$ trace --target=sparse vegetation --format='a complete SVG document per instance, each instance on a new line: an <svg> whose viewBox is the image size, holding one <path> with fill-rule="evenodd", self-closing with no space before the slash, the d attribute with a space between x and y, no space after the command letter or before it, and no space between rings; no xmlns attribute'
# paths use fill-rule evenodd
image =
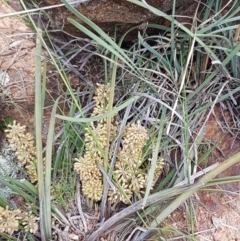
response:
<svg viewBox="0 0 240 241"><path fill-rule="evenodd" d="M187 240L196 240L194 232L195 210L192 199L193 195L207 187L228 182L240 182L240 176L220 178L215 177L240 160L240 152L211 168L207 160L213 151L217 149L219 144L207 139L205 135L209 120L217 107L224 117L224 121L217 122L221 129L239 139L239 113L238 104L240 100L239 40L240 28L236 23L240 18L237 14L240 10L239 1L235 0L226 12L221 10L225 8L221 3L211 0L203 7L202 14L194 17L191 29L187 28L173 17L153 8L155 14L163 17L171 22L171 27L148 24L148 27L159 31L159 35L147 36L144 31L138 31L138 41L132 43L128 49L121 47L126 34L119 40L111 38L96 25L81 14L67 2L63 0L67 9L87 25L89 29L72 19L67 19L71 24L91 38L86 44L85 39L77 38L65 43L57 41L52 33L46 29L40 29L29 13L28 19L37 36L36 69L35 136L26 133L26 127L15 122L5 131L10 146L23 166L30 179L21 182L8 174L8 179L1 179L0 183L25 199L25 204L30 203L33 214L24 206L20 209L14 208L6 197L0 194L0 229L3 239L17 238L21 229L30 240L52 240L56 233L55 240L76 238L87 241L110 240L110 236L115 240L144 240L148 238L166 240L176 233ZM47 139L42 148L43 107L45 102L47 69L41 62L42 46L48 52L47 65L55 68L57 77L64 83L65 91L53 104ZM184 233L165 223L167 217L183 203L187 207L188 232ZM73 63L78 60L90 75L94 64L98 65L102 71L96 80L96 75L92 76L93 81L86 80L77 89L72 86L69 72L82 75ZM85 44L92 48L83 48L75 55L77 44ZM127 0L145 8L150 7L138 0ZM66 59L70 59L67 66L61 61ZM226 108L231 121L225 117ZM7 218L16 220L10 224ZM56 126L61 130L55 134ZM36 226L38 219L40 226ZM25 4L21 1L24 9Z"/></svg>

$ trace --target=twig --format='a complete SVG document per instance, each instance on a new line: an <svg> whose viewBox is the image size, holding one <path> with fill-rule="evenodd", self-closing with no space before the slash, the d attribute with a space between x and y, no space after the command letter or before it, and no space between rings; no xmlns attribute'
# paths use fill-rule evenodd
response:
<svg viewBox="0 0 240 241"><path fill-rule="evenodd" d="M123 220L131 215L132 215L138 211L142 210L142 206L143 200L139 200L130 206L117 213L110 218L106 221L93 233L86 239L86 241L90 241L95 240L107 230L110 230L111 227L118 222ZM156 203L167 199L170 197L176 196L185 191L195 190L198 188L203 186L205 184L201 181L199 182L191 185L187 185L183 187L176 187L153 194L150 195L147 202L146 206L154 205Z"/></svg>
<svg viewBox="0 0 240 241"><path fill-rule="evenodd" d="M69 220L69 221L74 229L79 233L85 237L85 233L75 226L75 224L71 221L75 219L78 219L74 216L72 218L70 213L68 218ZM81 216L77 216L79 220L80 217L81 219Z"/></svg>
<svg viewBox="0 0 240 241"><path fill-rule="evenodd" d="M175 187L178 186L186 185L189 182L187 181L191 181L203 175L216 168L219 164L218 162L216 163L212 164L214 165L209 166L206 168L198 172L193 174L190 178L190 180L188 180L186 179L176 184Z"/></svg>
<svg viewBox="0 0 240 241"><path fill-rule="evenodd" d="M140 231L145 232L148 230L140 226L138 226L136 227L135 228L128 237L126 241L131 241L131 239L134 234L137 230Z"/></svg>
<svg viewBox="0 0 240 241"><path fill-rule="evenodd" d="M2 18L9 17L13 16L18 15L29 13L36 12L38 11L51 9L61 7L66 5L62 3L63 4L58 4L45 7L43 7L35 9L21 11L7 14L1 15L0 14L0 19ZM71 4L82 3L89 1L87 0L76 0L78 1L71 2Z"/></svg>
<svg viewBox="0 0 240 241"><path fill-rule="evenodd" d="M82 220L84 228L84 231L87 232L88 230L86 220L83 213L81 203L80 185L80 183L79 176L77 177L76 190L76 194L77 204L78 210Z"/></svg>

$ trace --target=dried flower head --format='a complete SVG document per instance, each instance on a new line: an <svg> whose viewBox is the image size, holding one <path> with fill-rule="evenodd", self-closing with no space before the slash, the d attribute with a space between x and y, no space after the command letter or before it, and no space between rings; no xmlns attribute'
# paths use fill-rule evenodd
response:
<svg viewBox="0 0 240 241"><path fill-rule="evenodd" d="M11 234L19 229L19 219L21 218L19 214L21 213L21 210L17 209L13 210L9 210L9 208L7 205L6 208L0 207L0 232L5 233Z"/></svg>
<svg viewBox="0 0 240 241"><path fill-rule="evenodd" d="M160 157L159 157L156 162L156 167L154 173L152 185L151 189L152 187L152 190L158 180L160 176L162 173L163 169L165 165L165 161L164 158ZM141 166L141 169L148 173L147 175L149 175L150 171L149 166L151 166L152 158L151 158ZM146 181L146 186L147 184L147 179Z"/></svg>
<svg viewBox="0 0 240 241"><path fill-rule="evenodd" d="M10 144L13 151L16 151L21 144L20 140L23 138L24 138L24 134L26 129L26 126L22 126L18 123L17 125L15 120L14 120L12 125L8 125L8 129L7 129L4 131L8 134L6 136L8 137L9 141Z"/></svg>
<svg viewBox="0 0 240 241"><path fill-rule="evenodd" d="M30 179L31 183L36 183L38 180L36 167L34 162L29 161L26 165L25 167Z"/></svg>
<svg viewBox="0 0 240 241"><path fill-rule="evenodd" d="M113 203L121 201L126 204L130 204L131 203L132 191L129 186L129 185L125 183L125 184L122 183L119 188L114 191L112 190L109 191L108 196L108 201L111 203Z"/></svg>
<svg viewBox="0 0 240 241"><path fill-rule="evenodd" d="M98 168L96 162L103 166L104 164L104 151L108 144L107 141L107 121L105 117L99 121L95 123L91 123L85 130L85 152L84 156L75 159L74 170L80 175L80 179L82 183L82 188L83 194L94 201L98 201L101 200L103 191L103 185L102 174ZM110 85L101 85L99 83L95 93L94 99L95 103L95 107L91 116L93 117L104 114L108 111L110 89ZM111 127L111 132L110 141L115 137L117 128L112 124Z"/></svg>
<svg viewBox="0 0 240 241"><path fill-rule="evenodd" d="M163 158L162 157L158 159L156 164L156 168L154 174L154 179L157 179L161 174L165 165L165 162Z"/></svg>
<svg viewBox="0 0 240 241"><path fill-rule="evenodd" d="M142 126L141 125L139 121L137 123L129 124L125 129L123 136L122 142L122 146L123 146L118 155L119 160L121 160L134 168L135 168L139 167L142 163L142 149L145 145L147 141L149 138L147 134L147 130Z"/></svg>
<svg viewBox="0 0 240 241"><path fill-rule="evenodd" d="M119 190L114 193L113 191L110 191L108 201L113 202L117 200L117 199L129 205L133 193L139 194L141 189L145 187L146 177L146 173L140 167L142 163L142 150L148 139L147 130L141 125L139 121L137 123L129 124L125 129L123 134L122 143L122 147L119 152L113 173L115 183L121 187L122 191L120 192Z"/></svg>
<svg viewBox="0 0 240 241"><path fill-rule="evenodd" d="M27 232L36 233L38 229L38 222L39 218L33 215L31 212L27 213L18 209L11 210L10 211L8 206L5 207L7 208L0 207L0 232L5 233L11 234L15 231L19 231L19 223L20 223L24 226L24 230Z"/></svg>
<svg viewBox="0 0 240 241"><path fill-rule="evenodd" d="M33 234L37 232L39 228L38 225L39 218L33 215L32 212L27 212L29 213L21 213L23 214L22 217L22 224L24 227L25 232L29 232L33 233Z"/></svg>
<svg viewBox="0 0 240 241"><path fill-rule="evenodd" d="M25 133L26 131L26 126L22 126L18 123L17 125L15 120L12 125L8 125L8 129L4 131L7 133L7 137L10 144L10 148L15 152L18 159L23 165L26 165L26 169L30 177L31 182L34 183L37 181L37 174L35 162L36 158L36 149L33 135L29 133Z"/></svg>
<svg viewBox="0 0 240 241"><path fill-rule="evenodd" d="M119 150L113 174L113 180L117 187L116 191L110 190L109 195L109 201L114 202L118 200L127 204L131 202L131 198L134 192L137 196L145 186L146 180L147 170L143 170L141 167L143 162L142 157L143 155L142 150L149 138L146 129L141 124L139 120L138 122L127 125L124 131L122 139L122 148ZM109 144L113 141L118 131L118 124L114 123L114 115L111 120L110 137L109 143L107 143L107 122L106 117L95 123L91 123L85 130L85 152L84 156L75 159L74 170L80 175L80 179L82 183L82 190L84 195L95 201L101 200L103 191L102 174L99 170L96 164L97 162L104 167L104 151ZM94 100L96 105L91 116L98 116L107 113L109 105L110 87L109 85L101 85L99 83L95 93Z"/></svg>

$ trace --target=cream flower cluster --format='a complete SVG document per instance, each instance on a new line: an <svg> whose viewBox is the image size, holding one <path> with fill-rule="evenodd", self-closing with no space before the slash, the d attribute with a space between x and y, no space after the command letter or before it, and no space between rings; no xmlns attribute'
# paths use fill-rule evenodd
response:
<svg viewBox="0 0 240 241"><path fill-rule="evenodd" d="M31 182L34 183L37 181L36 160L36 149L33 135L29 133L26 134L26 126L22 126L18 123L17 125L15 120L12 125L8 125L8 129L4 131L8 134L6 135L8 139L10 148L15 152L18 159L25 167L29 175Z"/></svg>
<svg viewBox="0 0 240 241"><path fill-rule="evenodd" d="M82 188L83 194L92 200L97 201L101 200L103 191L103 185L102 174L98 168L96 163L99 163L102 167L104 163L104 151L107 145L107 128L106 117L95 123L91 123L91 125L85 129L85 152L84 156L75 159L74 170L80 175L80 179L82 183ZM94 99L95 101L95 107L91 116L93 117L104 114L108 111L108 107L110 91L110 85L101 85L99 84L96 90ZM114 135L113 133L116 133L116 127L111 123L111 139L113 139Z"/></svg>
<svg viewBox="0 0 240 241"><path fill-rule="evenodd" d="M18 231L20 227L18 226L21 224L26 232L36 233L38 229L38 221L39 219L30 212L28 213L22 211L18 209L11 210L10 211L8 206L5 207L7 208L0 207L0 233L6 233L11 234L15 231Z"/></svg>
<svg viewBox="0 0 240 241"><path fill-rule="evenodd" d="M114 180L119 188L115 192L111 191L109 193L109 201L112 202L119 200L129 205L133 193L139 195L141 189L145 188L146 176L146 171L142 168L141 168L143 160L142 159L142 150L146 143L149 138L146 129L138 122L127 125L123 134L122 144L122 148L120 149L113 173Z"/></svg>
<svg viewBox="0 0 240 241"><path fill-rule="evenodd" d="M158 179L158 178L161 174L165 165L165 162L163 158L161 157L159 158L158 159L156 164L156 168L154 174L154 180Z"/></svg>
<svg viewBox="0 0 240 241"><path fill-rule="evenodd" d="M108 199L111 202L121 201L129 205L134 192L141 199L140 193L145 186L147 174L147 168L144 168L142 156L142 150L149 138L146 129L138 122L136 123L128 124L124 131L121 144L122 146L119 151L113 173L113 181L116 185L116 191L110 190ZM104 165L104 151L108 144L111 144L119 129L118 123L114 123L114 115L111 120L110 137L110 143L107 143L107 128L106 119L103 118L95 123L91 123L89 127L85 129L85 152L84 156L75 159L74 170L80 175L80 179L82 183L82 190L84 195L94 201L98 201L102 200L103 186L102 174L96 164ZM110 89L109 85L101 85L99 84L96 90L94 100L96 104L91 116L93 117L107 113L109 103ZM162 162L157 168L155 174L159 174L162 169Z"/></svg>

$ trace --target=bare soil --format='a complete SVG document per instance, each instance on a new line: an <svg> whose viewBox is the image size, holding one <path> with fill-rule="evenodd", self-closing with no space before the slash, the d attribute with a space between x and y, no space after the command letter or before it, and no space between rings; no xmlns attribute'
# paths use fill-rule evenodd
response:
<svg viewBox="0 0 240 241"><path fill-rule="evenodd" d="M194 204L195 216L194 230L192 230L189 221L190 217L188 211L187 213L184 205L172 213L171 217L166 220L166 225L171 225L178 230L186 234L194 233L195 240L204 241L236 241L240 240L240 182L235 183L230 183L219 186L208 187L208 190L197 193L192 198L192 203ZM215 116L211 116L208 122L205 137L209 140L211 140L215 143L219 143L214 151L212 151L208 159L203 163L202 168L208 165L211 165L217 162L221 163L233 155L240 151L240 142L237 137L239 134L237 129L232 135L225 130L221 129L219 123L223 122L223 118L228 121L228 123L231 127L231 120L228 111L222 112L220 108L218 107L214 109ZM239 175L240 167L240 162L221 173L218 177L222 177ZM180 235L177 238L176 234L170 234L169 237L171 237L178 241L188 240Z"/></svg>

